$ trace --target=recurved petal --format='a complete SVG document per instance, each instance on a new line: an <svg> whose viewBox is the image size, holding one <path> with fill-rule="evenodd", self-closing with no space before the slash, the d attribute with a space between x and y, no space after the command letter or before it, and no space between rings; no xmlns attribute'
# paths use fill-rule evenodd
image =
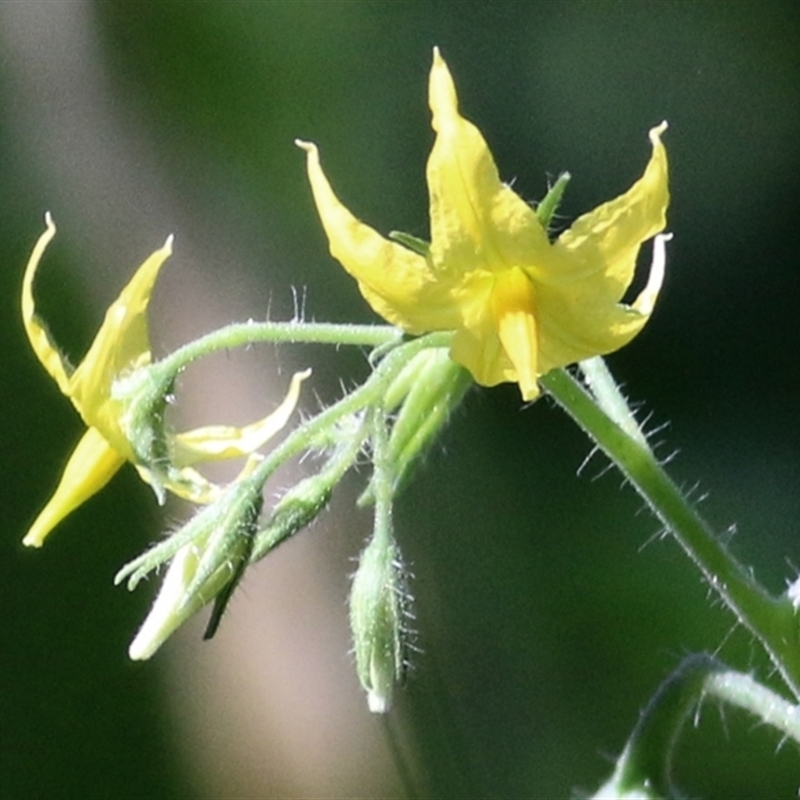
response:
<svg viewBox="0 0 800 800"><path fill-rule="evenodd" d="M37 357L50 375L57 383L62 393L68 394L69 378L68 369L58 349L52 342L46 327L36 314L32 291L35 274L45 249L56 233L56 228L49 211L45 216L46 230L39 238L30 257L24 274L21 303L24 326L31 345Z"/></svg>
<svg viewBox="0 0 800 800"><path fill-rule="evenodd" d="M650 317L664 277L666 255L665 244L672 234L654 236L652 262L647 284L631 306L614 303L593 302L591 292L585 294L576 287L537 286L537 315L539 338L540 374L544 374L552 369L580 361L598 354L608 354L626 345L640 332Z"/></svg>
<svg viewBox="0 0 800 800"><path fill-rule="evenodd" d="M105 486L126 460L115 451L95 428L89 428L79 442L69 459L57 489L24 538L22 543L27 546L40 547L51 530L69 514Z"/></svg>
<svg viewBox="0 0 800 800"><path fill-rule="evenodd" d="M148 364L151 359L147 311L153 289L161 267L172 252L173 237L169 235L163 247L153 253L138 269L131 280L108 309L103 322L87 354L70 379L69 394L78 410L89 425L97 423L105 427L114 421L102 418L106 409L102 408L110 396L111 384L116 378L135 367Z"/></svg>
<svg viewBox="0 0 800 800"><path fill-rule="evenodd" d="M459 316L450 303L447 288L435 281L425 257L383 237L373 229L359 220L343 205L332 189L321 167L318 150L314 144L297 140L296 144L307 152L307 171L317 209L328 239L331 253L357 281L362 294L376 313L388 321L412 333L421 333L433 330L446 330L454 327Z"/></svg>
<svg viewBox="0 0 800 800"><path fill-rule="evenodd" d="M311 373L311 369L294 374L287 395L276 410L261 420L240 428L229 426L209 426L176 435L172 444L172 461L176 467L181 468L206 461L212 461L232 459L249 455L259 448L286 425L298 402L301 384Z"/></svg>
<svg viewBox="0 0 800 800"><path fill-rule="evenodd" d="M459 113L456 90L451 74L436 48L429 83L429 103L433 115L432 125L437 134L427 167L427 180L429 185L433 266L437 273L446 275L449 271L466 272L475 268L501 269L516 265L537 262L547 259L550 246L546 234L532 208L501 181L491 153L480 131Z"/></svg>
<svg viewBox="0 0 800 800"><path fill-rule="evenodd" d="M626 193L578 218L572 226L560 236L555 245L556 253L566 256L558 271L547 274L536 273L535 280L548 283L565 283L593 278L598 295L609 301L619 301L632 281L638 252L641 244L663 230L666 224L666 211L669 203L667 154L660 135L667 129L667 123L663 122L648 133L653 147L651 157L643 175Z"/></svg>

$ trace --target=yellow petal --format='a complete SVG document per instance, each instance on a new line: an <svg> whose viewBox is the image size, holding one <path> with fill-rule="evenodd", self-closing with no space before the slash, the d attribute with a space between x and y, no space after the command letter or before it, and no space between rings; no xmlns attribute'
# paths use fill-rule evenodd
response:
<svg viewBox="0 0 800 800"><path fill-rule="evenodd" d="M105 486L125 461L108 443L96 429L90 427L83 436L70 457L57 489L24 538L22 543L28 546L40 547L50 531L70 513Z"/></svg>
<svg viewBox="0 0 800 800"><path fill-rule="evenodd" d="M375 312L388 321L413 333L452 329L457 323L457 317L447 295L447 288L436 282L428 264L423 256L383 237L373 229L356 218L341 202L332 189L321 167L318 150L314 144L297 140L296 144L307 152L307 171L317 209L329 241L330 252L357 281L361 292Z"/></svg>
<svg viewBox="0 0 800 800"><path fill-rule="evenodd" d="M57 383L61 392L68 395L69 370L59 351L53 343L45 326L36 314L32 291L35 274L45 249L56 233L56 228L49 212L45 214L46 230L38 239L27 265L23 281L21 305L24 326L31 345L37 357L48 373Z"/></svg>
<svg viewBox="0 0 800 800"><path fill-rule="evenodd" d="M559 237L554 248L566 257L559 274L545 274L537 269L534 278L546 283L571 283L578 279L588 282L595 290L595 302L619 302L633 279L637 256L641 244L663 230L666 224L666 212L669 201L667 154L660 137L668 125L664 122L649 131L652 148L651 157L643 175L626 193L578 218L572 226Z"/></svg>
<svg viewBox="0 0 800 800"><path fill-rule="evenodd" d="M492 306L492 292L496 282L493 273L476 270L467 275L458 292L454 294L462 315L462 321L451 346L451 357L469 371L480 385L491 386L515 379L515 370L499 338L496 318Z"/></svg>
<svg viewBox="0 0 800 800"><path fill-rule="evenodd" d="M334 195L321 169L315 146L298 143L308 151L308 170L317 205L334 254L357 279L362 292L377 313L415 334L439 329L454 331L451 357L469 370L478 383L489 386L505 381L517 381L526 400L538 396L538 378L555 368L620 348L640 331L652 310L663 276L663 240L655 240L653 268L646 288L631 306L620 303L632 281L641 244L663 230L669 198L667 155L661 139L666 123L651 129L652 155L642 177L623 195L583 216L552 245L534 210L501 181L491 153L479 129L460 115L455 85L439 50L435 48L429 83L429 100L436 139L426 167L430 199L431 244L426 256L408 253L356 220Z"/></svg>
<svg viewBox="0 0 800 800"><path fill-rule="evenodd" d="M440 279L454 271L463 273L476 268L499 270L533 261L547 261L551 248L545 232L532 208L501 181L491 153L480 131L460 115L455 87L447 66L436 48L429 83L429 103L433 115L432 124L437 136L426 167L430 198L431 234L431 255L434 267Z"/></svg>
<svg viewBox="0 0 800 800"><path fill-rule="evenodd" d="M286 425L297 404L302 383L311 373L311 369L294 374L287 395L277 409L260 421L240 428L229 426L209 426L176 435L172 441L171 461L179 468L206 461L226 460L249 455L259 448Z"/></svg>
<svg viewBox="0 0 800 800"><path fill-rule="evenodd" d="M652 263L647 284L633 304L629 306L610 302L595 290L590 280L563 287L542 285L537 286L537 317L540 340L540 374L544 374L554 368L577 362L598 354L602 355L610 353L629 343L643 328L652 311L663 280L666 256L665 243L672 235L658 235L654 237Z"/></svg>
<svg viewBox="0 0 800 800"><path fill-rule="evenodd" d="M171 254L173 237L169 235L163 247L155 252L142 264L114 303L108 308L103 322L87 354L70 379L68 394L81 415L90 426L97 426L126 456L130 452L127 440L119 429L118 416L119 411L110 401L111 386L113 381L133 368L149 364L151 359L147 314L147 310L154 285L163 264Z"/></svg>

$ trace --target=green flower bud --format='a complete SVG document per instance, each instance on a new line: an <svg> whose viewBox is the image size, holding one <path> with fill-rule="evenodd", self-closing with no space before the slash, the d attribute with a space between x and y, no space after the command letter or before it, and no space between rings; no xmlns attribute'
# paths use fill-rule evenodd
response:
<svg viewBox="0 0 800 800"><path fill-rule="evenodd" d="M285 492L275 506L267 524L257 535L251 556L251 562L257 562L280 544L311 523L327 505L336 486L353 463L360 451L363 438L361 420L348 418L339 422L334 432L336 443L322 467L317 473L302 480Z"/></svg>
<svg viewBox="0 0 800 800"><path fill-rule="evenodd" d="M332 494L332 486L322 473L302 480L286 492L275 507L266 527L258 533L251 556L251 562L258 561L280 544L311 523L327 505Z"/></svg>
<svg viewBox="0 0 800 800"><path fill-rule="evenodd" d="M128 650L132 660L147 660L176 629L212 600L217 601L205 638L213 635L223 611L249 560L262 503L261 482L250 478L242 478L228 487L217 501L204 509L172 537L183 543L174 554L158 595L149 614ZM117 583L135 569L141 559L127 566L117 577ZM142 567L133 574L133 583L142 577ZM146 560L144 569L153 568Z"/></svg>
<svg viewBox="0 0 800 800"><path fill-rule="evenodd" d="M391 707L394 685L403 679L406 666L405 656L408 633L405 623L409 615L410 598L407 592L405 576L399 551L393 539L384 544L383 537L375 536L361 554L358 568L353 581L350 600L350 618L358 676L367 693L369 710L375 713L386 713Z"/></svg>
<svg viewBox="0 0 800 800"><path fill-rule="evenodd" d="M383 402L387 409L393 409L402 403L391 430L386 457L388 467L391 471L393 491L399 493L420 458L424 455L463 398L472 381L470 374L452 360L446 348L430 348L418 353L399 373L388 388ZM374 488L371 482L357 502L361 507L374 501Z"/></svg>

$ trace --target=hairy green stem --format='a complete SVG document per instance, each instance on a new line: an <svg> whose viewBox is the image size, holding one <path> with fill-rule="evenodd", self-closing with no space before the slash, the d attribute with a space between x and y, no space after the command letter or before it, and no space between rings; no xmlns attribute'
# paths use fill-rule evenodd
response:
<svg viewBox="0 0 800 800"><path fill-rule="evenodd" d="M720 700L749 712L764 722L800 744L800 707L789 702L758 682L749 675L728 670L721 670L710 673L704 683L704 691L706 695Z"/></svg>
<svg viewBox="0 0 800 800"><path fill-rule="evenodd" d="M759 639L795 697L800 697L800 632L793 605L786 595L779 598L772 597L758 582L750 571L740 564L719 540L658 463L649 447L627 433L600 408L576 379L564 370L554 370L541 379L540 383L623 473L699 568L708 582L743 624Z"/></svg>
<svg viewBox="0 0 800 800"><path fill-rule="evenodd" d="M283 322L250 322L234 323L207 334L179 348L158 362L157 366L172 374L198 359L218 351L240 347L261 342L284 343L308 343L376 347L385 346L402 341L403 332L393 326L307 323L297 321Z"/></svg>
<svg viewBox="0 0 800 800"><path fill-rule="evenodd" d="M649 445L646 438L637 422L631 409L602 357L598 356L579 362L578 366L592 394L600 407L607 415L613 421L629 436L649 450Z"/></svg>
<svg viewBox="0 0 800 800"><path fill-rule="evenodd" d="M453 335L446 333L434 333L407 342L390 351L378 365L364 384L296 429L267 455L254 472L263 483L282 464L299 453L311 449L330 438L330 432L339 420L356 413L371 405L379 405L387 387L407 362L423 349L448 346Z"/></svg>
<svg viewBox="0 0 800 800"><path fill-rule="evenodd" d="M680 796L672 780L672 761L676 744L687 718L706 698L713 698L747 711L795 741L800 743L800 709L747 675L730 670L709 655L699 654L685 659L660 687L643 711L622 753L618 759L612 777L594 796L594 800L609 798L675 797Z"/></svg>
<svg viewBox="0 0 800 800"><path fill-rule="evenodd" d="M394 482L388 453L389 443L388 422L385 409L381 407L376 407L373 412L372 425L372 443L373 451L372 455L374 471L372 480L375 502L375 514L374 537L383 549L389 549L393 537L392 514L393 486Z"/></svg>

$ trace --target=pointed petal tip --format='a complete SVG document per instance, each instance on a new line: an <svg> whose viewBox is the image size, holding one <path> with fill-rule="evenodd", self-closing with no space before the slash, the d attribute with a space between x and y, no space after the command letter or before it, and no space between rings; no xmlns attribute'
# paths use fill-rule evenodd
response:
<svg viewBox="0 0 800 800"><path fill-rule="evenodd" d="M651 142L654 145L660 142L660 138L663 133L668 129L668 124L666 120L664 120L658 125L651 128L648 135Z"/></svg>
<svg viewBox="0 0 800 800"><path fill-rule="evenodd" d="M428 91L429 97L429 106L433 115L432 125L435 131L440 132L442 125L448 121L457 122L459 118L458 113L458 100L455 85L451 74L446 62L442 57L437 46L434 50L433 64L430 71Z"/></svg>
<svg viewBox="0 0 800 800"><path fill-rule="evenodd" d="M52 217L51 212L46 211L44 215L45 223L46 227L54 232L55 232L56 228L55 224Z"/></svg>
<svg viewBox="0 0 800 800"><path fill-rule="evenodd" d="M142 661L150 659L158 648L156 645L154 648L150 641L143 641L141 636L138 634L129 647L128 652L129 659L133 661Z"/></svg>
<svg viewBox="0 0 800 800"><path fill-rule="evenodd" d="M42 547L46 538L64 518L66 514L53 512L52 503L48 503L39 515L22 540L22 544L27 547L38 548Z"/></svg>
<svg viewBox="0 0 800 800"><path fill-rule="evenodd" d="M37 534L32 530L22 539L22 544L27 547L37 548L41 548L44 540L44 536Z"/></svg>
<svg viewBox="0 0 800 800"><path fill-rule="evenodd" d="M305 151L310 154L317 152L317 148L315 144L311 142L306 141L299 138L294 139L294 144L299 148Z"/></svg>

